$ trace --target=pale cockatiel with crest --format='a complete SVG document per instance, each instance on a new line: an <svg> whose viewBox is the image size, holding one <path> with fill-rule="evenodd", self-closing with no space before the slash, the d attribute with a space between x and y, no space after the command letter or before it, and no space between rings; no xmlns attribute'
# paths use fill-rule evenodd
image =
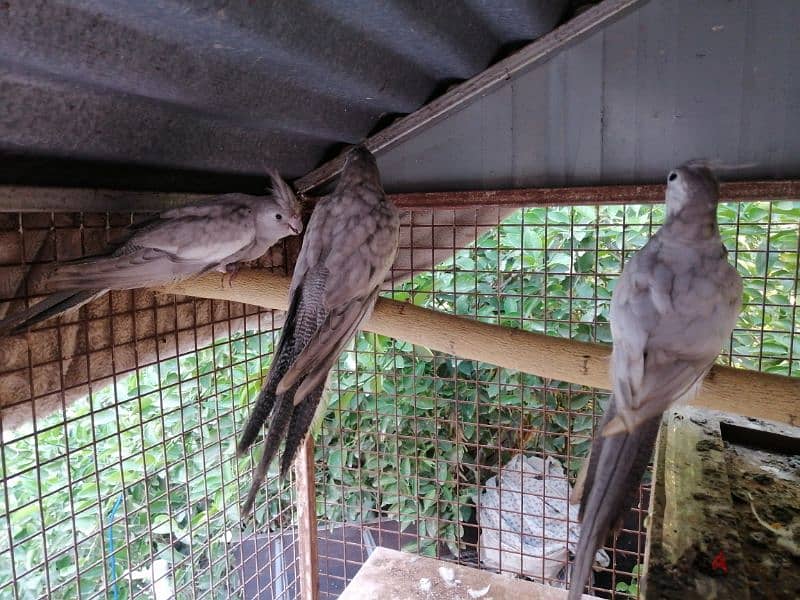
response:
<svg viewBox="0 0 800 600"><path fill-rule="evenodd" d="M350 151L335 190L317 203L308 225L290 287L290 304L275 355L266 381L240 439L237 450L240 456L249 448L269 418L263 453L241 513L245 516L251 511L260 485L281 442L286 440L279 470L284 477L308 431L320 401L328 374L342 351L371 313L382 285L395 259L399 240L399 213L383 192L375 157L360 145Z"/></svg>
<svg viewBox="0 0 800 600"><path fill-rule="evenodd" d="M302 229L301 206L294 193L276 171L270 171L272 194L264 197L233 193L218 196L200 203L168 210L153 219L131 227L131 235L111 254L72 261L55 266L44 281L48 289L54 292L36 304L0 321L0 335L16 334L35 324L77 308L109 291L159 286L211 271L234 272L238 263L257 259L282 238L300 233Z"/></svg>
<svg viewBox="0 0 800 600"><path fill-rule="evenodd" d="M570 585L569 600L579 599L591 568L596 551L635 501L641 479L650 461L663 413L676 403L689 401L696 393L722 348L730 338L741 308L742 282L735 268L729 264L717 225L718 181L703 161L691 161L671 171L667 179L665 224L627 263L613 293L610 318L613 341L612 366L612 398L572 496L580 498L581 531Z"/></svg>

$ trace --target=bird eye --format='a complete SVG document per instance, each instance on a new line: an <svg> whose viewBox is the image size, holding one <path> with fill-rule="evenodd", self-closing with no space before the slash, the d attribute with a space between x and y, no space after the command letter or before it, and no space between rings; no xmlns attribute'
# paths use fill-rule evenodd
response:
<svg viewBox="0 0 800 600"><path fill-rule="evenodd" d="M677 173L673 171L673 172L670 173L668 177L668 181L670 182L674 181L678 177Z"/></svg>
<svg viewBox="0 0 800 600"><path fill-rule="evenodd" d="M283 218L282 215L283 214L277 213L275 216L276 220L281 220Z"/></svg>

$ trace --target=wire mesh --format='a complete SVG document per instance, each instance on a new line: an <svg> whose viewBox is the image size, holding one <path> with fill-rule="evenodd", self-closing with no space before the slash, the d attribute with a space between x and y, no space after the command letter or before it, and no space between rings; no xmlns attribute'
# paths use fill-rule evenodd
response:
<svg viewBox="0 0 800 600"><path fill-rule="evenodd" d="M234 460L235 439L268 365L280 323L271 314L233 303L118 291L97 300L77 314L4 341L0 349L0 387L3 397L0 461L0 598L293 598L299 595L294 486L269 477L255 507L256 522L239 526L238 503L249 482L252 459ZM327 411L316 429L317 513L320 520L319 567L322 598L336 598L375 545L385 545L560 585L577 530L562 498L589 446L607 393L465 360L380 336L362 333L340 360L325 400ZM407 212L403 269L388 295L396 299L505 326L583 340L611 342L607 318L612 290L625 259L642 245L664 217L661 206L528 208L512 213L469 209ZM720 206L723 237L745 281L745 308L722 362L796 376L800 368L797 304L800 207L797 202L753 202ZM96 252L137 216L105 214L0 214L0 296L12 310L40 295L36 282L20 286L29 268ZM635 570L644 557L647 482L593 583L597 595L619 598L637 597ZM543 489L518 495L530 527L522 547L506 548L523 510L505 507L497 527L492 482L517 454L554 460L538 478ZM519 462L502 471L511 479ZM281 254L270 266L283 269Z"/></svg>
<svg viewBox="0 0 800 600"><path fill-rule="evenodd" d="M252 527L239 527L238 508L240 494L249 484L251 462L234 459L236 434L260 385L263 368L276 340L274 315L239 304L136 292L113 292L57 323L51 320L25 335L4 339L0 365L0 388L3 392L0 461L0 598L237 598L247 592L267 598L293 598L297 571L285 550L295 546L291 523L295 509L291 485L273 486L263 503L269 507L271 535L256 539ZM4 303L11 311L38 297L36 269L48 263L97 253L138 215L52 214L0 214ZM263 559L273 570L268 578L258 576ZM273 254L273 268L283 260L281 252ZM277 552L283 562L270 561Z"/></svg>
<svg viewBox="0 0 800 600"><path fill-rule="evenodd" d="M448 355L371 334L360 334L352 350L345 353L336 372L317 446L318 515L327 535L339 541L320 550L320 572L329 574L322 597L334 598L347 583L363 549L377 543L484 568L509 572L562 587L579 528L566 506L567 482L574 480L608 396L607 392L536 377ZM411 280L386 294L396 299L496 324L586 341L610 342L609 314L611 293L625 260L645 243L664 218L662 205L535 207L518 211L501 221L474 210L451 210L407 215ZM719 212L723 238L745 282L744 310L721 363L795 376L800 369L797 307L800 204L793 202L722 204ZM595 573L593 592L604 598L638 597L638 569L643 560L650 473L612 546L606 547L607 563ZM453 222L462 224L472 219L476 242L450 246L453 258L435 265L434 239L446 239ZM520 454L528 458L526 469L542 468L532 475L543 484L514 495L514 474L521 475L522 463L511 459ZM557 461L558 469L538 464L532 457ZM504 492L496 494L500 476ZM349 532L361 529L361 539Z"/></svg>

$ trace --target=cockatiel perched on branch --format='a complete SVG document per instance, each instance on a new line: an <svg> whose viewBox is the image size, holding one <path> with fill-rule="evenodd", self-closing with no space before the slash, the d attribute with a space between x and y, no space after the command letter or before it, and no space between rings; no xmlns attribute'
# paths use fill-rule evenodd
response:
<svg viewBox="0 0 800 600"><path fill-rule="evenodd" d="M329 372L344 348L371 313L384 280L395 259L399 238L399 212L383 193L375 158L361 145L350 152L334 192L318 202L309 222L290 286L290 305L269 374L238 444L238 454L242 455L251 445L270 417L263 452L241 514L246 515L252 510L257 492L281 441L286 439L279 472L285 476L311 425Z"/></svg>
<svg viewBox="0 0 800 600"><path fill-rule="evenodd" d="M169 283L213 270L230 273L236 269L236 263L257 259L282 238L302 232L301 206L294 193L276 171L270 171L272 194L268 197L234 194L222 195L198 204L171 209L150 220L132 227L130 237L111 254L77 260L55 266L46 280L47 287L55 292L38 303L0 321L0 335L12 335L40 322L77 308L111 290L151 287Z"/></svg>
<svg viewBox="0 0 800 600"><path fill-rule="evenodd" d="M729 264L717 225L718 183L704 161L691 161L671 171L667 179L665 224L626 265L613 293L611 311L611 325L613 341L612 366L612 398L574 491L574 497L580 497L582 526L570 585L569 600L579 600L596 552L613 528L617 527L625 511L635 502L640 481L650 461L663 413L673 404L690 400L699 390L702 381L731 334L741 309L742 281L735 268Z"/></svg>

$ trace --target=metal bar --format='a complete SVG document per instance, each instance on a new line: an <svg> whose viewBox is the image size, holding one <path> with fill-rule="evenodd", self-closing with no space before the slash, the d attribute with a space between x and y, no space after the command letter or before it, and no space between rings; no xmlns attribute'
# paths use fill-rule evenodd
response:
<svg viewBox="0 0 800 600"><path fill-rule="evenodd" d="M0 212L156 212L200 201L214 196L207 194L165 193L86 188L73 188L0 185Z"/></svg>
<svg viewBox="0 0 800 600"><path fill-rule="evenodd" d="M664 201L664 186L660 184L633 184L548 188L526 188L389 194L389 198L403 210L479 208L489 206L515 207L629 204L656 204ZM0 212L156 212L206 199L213 196L201 194L173 194L80 188L47 188L16 186L0 186ZM783 180L733 181L720 183L720 194L723 201L745 202L759 200L800 199L800 179Z"/></svg>
<svg viewBox="0 0 800 600"><path fill-rule="evenodd" d="M380 297L372 316L363 329L460 357L479 361L543 377L606 390L610 389L609 368L610 347L602 344L583 342L488 324ZM741 369L715 366L709 374L698 397L693 401L693 405L759 418L800 425L800 408L797 403L800 393L800 378L782 376ZM162 292L234 301L281 310L288 309L289 278L258 270L247 270L239 274L233 287L223 287L220 275L212 274L161 289Z"/></svg>
<svg viewBox="0 0 800 600"><path fill-rule="evenodd" d="M613 185L551 188L524 188L501 190L482 190L393 194L389 196L396 205L404 209L455 209L494 206L514 207L631 204L657 204L664 201L665 186L661 184L640 185ZM800 199L800 180L786 180L742 181L724 182L720 184L720 196L723 201L745 202L757 200Z"/></svg>
<svg viewBox="0 0 800 600"><path fill-rule="evenodd" d="M302 600L319 600L319 580L316 505L315 478L314 447L313 437L308 436L302 446L294 464L296 478L298 534L300 579L301 595Z"/></svg>
<svg viewBox="0 0 800 600"><path fill-rule="evenodd" d="M378 152L391 148L420 131L457 112L470 103L509 81L517 75L549 60L552 56L622 16L647 0L606 0L577 16L508 57L492 66L366 140L365 144L373 152ZM343 165L343 157L339 156L294 182L298 191L305 193L331 180L340 172Z"/></svg>

